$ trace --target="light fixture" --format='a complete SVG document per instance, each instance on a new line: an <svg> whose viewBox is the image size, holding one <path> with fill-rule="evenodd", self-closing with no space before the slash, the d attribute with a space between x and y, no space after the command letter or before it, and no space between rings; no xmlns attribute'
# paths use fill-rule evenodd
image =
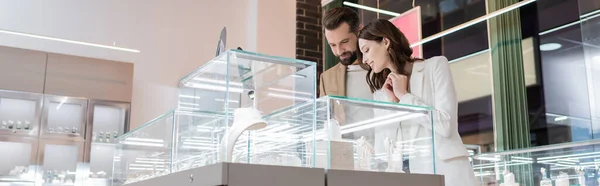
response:
<svg viewBox="0 0 600 186"><path fill-rule="evenodd" d="M143 142L158 143L163 143L164 141L160 139L156 139L144 138L137 138L133 137L135 138L128 138L124 140L127 141L139 141Z"/></svg>
<svg viewBox="0 0 600 186"><path fill-rule="evenodd" d="M415 113L413 114L408 113L404 112L398 112L400 113L391 114L384 116L351 124L345 125L341 127L341 135L364 130L374 128L376 127L398 122L408 120L415 118L424 116L424 114Z"/></svg>
<svg viewBox="0 0 600 186"><path fill-rule="evenodd" d="M217 80L211 79L200 77L195 77L197 78L193 78L193 80L204 82L219 84L226 85L227 83L227 81L221 80ZM243 86L243 84L239 82L229 81L229 84L235 86L239 86L239 87Z"/></svg>
<svg viewBox="0 0 600 186"><path fill-rule="evenodd" d="M597 17L600 16L600 10L596 10L596 11L588 13L584 15L580 16L580 19L576 21L550 29L539 33L540 36L548 34L571 26L582 24L581 23L586 21Z"/></svg>
<svg viewBox="0 0 600 186"><path fill-rule="evenodd" d="M164 145L162 144L155 143L141 142L125 141L123 141L119 143L128 145L143 146L158 147L162 147Z"/></svg>
<svg viewBox="0 0 600 186"><path fill-rule="evenodd" d="M20 36L42 39L61 42L74 44L81 45L96 47L109 49L116 50L124 51L129 52L138 53L141 51L134 49L124 48L120 47L105 45L86 42L72 40L46 36L17 32L5 30L0 30L0 33L2 33Z"/></svg>
<svg viewBox="0 0 600 186"><path fill-rule="evenodd" d="M223 92L227 91L227 87L225 86L210 85L206 84L192 83L188 82L183 85L189 87L194 88L205 89L217 91L223 91ZM229 90L230 92L241 93L243 92L243 88L229 87Z"/></svg>
<svg viewBox="0 0 600 186"><path fill-rule="evenodd" d="M277 93L268 93L268 96L278 98L293 100L308 101L312 101L312 99L303 97L297 97L289 95Z"/></svg>
<svg viewBox="0 0 600 186"><path fill-rule="evenodd" d="M181 95L178 97L184 98L197 99L201 99L201 97L195 96L185 95Z"/></svg>
<svg viewBox="0 0 600 186"><path fill-rule="evenodd" d="M438 39L445 36L468 27L487 20L507 12L521 7L534 2L537 0L525 0L520 2L490 13L467 22L438 33L423 39L415 43L411 44L411 48L414 47L418 46L433 40Z"/></svg>
<svg viewBox="0 0 600 186"><path fill-rule="evenodd" d="M343 5L344 5L348 6L362 9L379 13L396 17L402 15L399 13L393 12L380 9L367 6L362 5L349 2L345 1L344 0Z"/></svg>
<svg viewBox="0 0 600 186"><path fill-rule="evenodd" d="M305 95L312 96L312 94L307 92L302 92L291 90L286 89L274 88L268 88L269 90L274 91L289 93L294 94L300 94Z"/></svg>
<svg viewBox="0 0 600 186"><path fill-rule="evenodd" d="M544 43L546 44L541 44L540 46L540 50L543 51L552 51L560 49L562 46L561 44L557 43Z"/></svg>
<svg viewBox="0 0 600 186"><path fill-rule="evenodd" d="M561 116L559 117L555 117L554 120L556 122L567 120L569 118L566 116Z"/></svg>

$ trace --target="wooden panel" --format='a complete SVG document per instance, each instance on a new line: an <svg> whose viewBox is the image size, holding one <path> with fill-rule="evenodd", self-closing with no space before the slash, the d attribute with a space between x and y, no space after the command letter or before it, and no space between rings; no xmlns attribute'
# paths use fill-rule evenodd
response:
<svg viewBox="0 0 600 186"><path fill-rule="evenodd" d="M131 102L133 74L133 64L120 62L79 57L56 54L48 54L48 60L45 93L50 94L90 98L95 99L127 102Z"/></svg>
<svg viewBox="0 0 600 186"><path fill-rule="evenodd" d="M0 47L0 89L3 89L39 93L43 93L46 62L46 53L28 50L5 47Z"/></svg>

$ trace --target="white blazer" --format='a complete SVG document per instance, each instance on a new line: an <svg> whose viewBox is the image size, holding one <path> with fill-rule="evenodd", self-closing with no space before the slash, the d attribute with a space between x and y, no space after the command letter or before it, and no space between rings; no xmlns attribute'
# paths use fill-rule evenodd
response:
<svg viewBox="0 0 600 186"><path fill-rule="evenodd" d="M431 58L421 62L414 63L411 77L410 78L410 92L401 97L399 103L413 105L430 107L434 109L432 113L433 117L434 143L435 152L438 160L446 160L462 156L470 156L462 141L458 132L458 123L457 118L458 106L455 89L447 58L441 56ZM431 137L431 123L429 117L422 117L416 121L414 120L408 121L421 127L410 127L408 134L410 139L416 139L426 137ZM391 101L382 90L378 90L374 95L375 100L380 100ZM404 121L401 125L408 125Z"/></svg>

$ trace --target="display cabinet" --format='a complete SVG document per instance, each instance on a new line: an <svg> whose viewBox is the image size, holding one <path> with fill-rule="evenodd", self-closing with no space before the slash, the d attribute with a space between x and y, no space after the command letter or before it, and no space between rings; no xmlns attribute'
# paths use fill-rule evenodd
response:
<svg viewBox="0 0 600 186"><path fill-rule="evenodd" d="M393 172L399 172L431 174L435 173L435 159L433 123L432 108L376 101L334 96L327 96L317 99L315 108L312 104L299 105L295 108L287 109L267 117L271 121L299 123L312 121L312 116L316 117L315 134L315 139L305 139L308 152L307 163L321 168L332 169ZM308 133L302 136L311 137ZM316 150L313 154L312 149Z"/></svg>
<svg viewBox="0 0 600 186"><path fill-rule="evenodd" d="M62 96L44 95L44 101L43 114L41 128L42 128L40 136L44 138L48 138L71 139L81 141L85 141L85 132L87 117L88 99Z"/></svg>
<svg viewBox="0 0 600 186"><path fill-rule="evenodd" d="M171 173L172 157L174 130L174 124L176 115L176 111L170 111L145 124L117 138L115 143L116 147L114 152L113 177L113 185L120 185L139 181Z"/></svg>
<svg viewBox="0 0 600 186"><path fill-rule="evenodd" d="M7 136L0 136L0 149L5 149L0 155L0 182L12 182L31 183L35 183L36 174L38 169L37 162L38 142L37 138L31 137Z"/></svg>
<svg viewBox="0 0 600 186"><path fill-rule="evenodd" d="M109 101L91 100L90 99L88 113L88 122L86 134L86 146L85 161L88 172L85 173L85 185L107 186L112 184L114 154L116 147L115 142L117 137L122 135L128 130L129 122L129 115L130 105L129 103Z"/></svg>
<svg viewBox="0 0 600 186"><path fill-rule="evenodd" d="M228 50L186 76L180 82L179 105L177 110L182 111L194 112L194 116L181 116L178 124L174 162L174 171L184 170L195 167L218 162L237 162L259 164L271 164L308 167L313 166L304 160L307 156L305 143L314 133L315 118L301 122L278 120L271 120L269 116L286 109L292 108L298 105L313 104L316 98L316 63L307 61L271 56L238 50Z"/></svg>
<svg viewBox="0 0 600 186"><path fill-rule="evenodd" d="M62 186L75 185L82 185L83 179L82 172L85 172L83 165L84 147L85 143L77 141L69 141L57 139L44 139L39 142L39 152L38 161L40 168L38 172L36 181L44 185L58 185Z"/></svg>
<svg viewBox="0 0 600 186"><path fill-rule="evenodd" d="M506 185L510 186L515 185L568 186L570 185L595 186L600 184L600 140L575 142L544 146L501 152L481 154L473 156L475 173L481 182L481 185Z"/></svg>
<svg viewBox="0 0 600 186"><path fill-rule="evenodd" d="M43 96L42 94L21 92L4 90L0 90L0 135L38 136L39 132L39 128L40 116L42 112L42 104Z"/></svg>

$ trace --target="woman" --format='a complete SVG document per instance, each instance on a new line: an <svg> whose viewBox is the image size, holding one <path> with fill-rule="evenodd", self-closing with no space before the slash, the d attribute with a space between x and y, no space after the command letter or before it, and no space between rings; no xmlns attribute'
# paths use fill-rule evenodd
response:
<svg viewBox="0 0 600 186"><path fill-rule="evenodd" d="M428 152L417 151L409 156L410 167L411 173L431 173L434 165L436 174L445 175L445 185L452 186L471 186L478 185L468 158L469 154L463 144L458 132L456 92L454 86L447 59L443 57L436 57L424 60L411 57L412 50L406 37L390 22L386 20L377 20L366 25L359 33L359 48L362 53L363 63L371 67L367 75L367 81L374 95L375 99L395 102L404 104L433 107L432 113L434 134L435 164L430 161L434 158L426 156ZM432 125L429 117L401 123L397 131L398 141L410 141L430 137ZM420 141L411 146L424 145Z"/></svg>

